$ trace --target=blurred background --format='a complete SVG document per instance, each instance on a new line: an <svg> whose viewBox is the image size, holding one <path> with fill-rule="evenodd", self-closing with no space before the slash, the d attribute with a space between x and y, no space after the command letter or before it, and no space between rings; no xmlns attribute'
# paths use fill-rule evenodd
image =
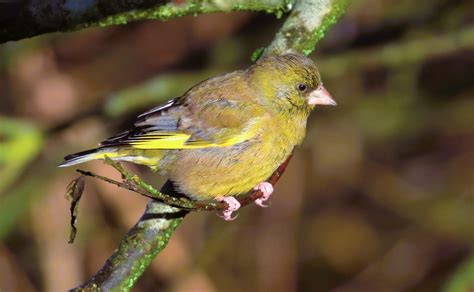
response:
<svg viewBox="0 0 474 292"><path fill-rule="evenodd" d="M238 220L228 223L211 213L193 213L187 216L165 249L137 283L135 291L473 291L474 282L474 170L474 1L440 0L354 0L347 13L327 35L312 57L319 66L325 85L340 105L335 108L318 108L311 117L305 142L296 152L267 209L251 206L241 209ZM66 185L78 175L73 169L55 168L66 154L94 147L96 143L130 126L136 115L182 93L194 83L214 75L249 66L252 51L268 44L285 19L251 12L186 17L166 22L139 22L124 26L48 35L0 45L0 291L62 291L76 286L96 272L142 213L147 200L134 193L89 178L79 211L78 234L75 244L68 244L69 222L69 203L64 197ZM100 162L92 162L80 167L118 179L116 172ZM141 168L126 166L158 187L164 180Z"/></svg>

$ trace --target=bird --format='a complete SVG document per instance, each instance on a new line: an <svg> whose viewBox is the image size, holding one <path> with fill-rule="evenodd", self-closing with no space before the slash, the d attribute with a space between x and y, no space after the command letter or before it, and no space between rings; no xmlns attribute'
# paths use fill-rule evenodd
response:
<svg viewBox="0 0 474 292"><path fill-rule="evenodd" d="M235 197L253 190L260 190L263 196L254 202L263 208L273 191L273 186L266 181L278 167L304 139L308 117L314 108L319 105L336 105L335 101L323 85L319 72L314 62L306 56L296 53L265 56L246 69L235 71L207 79L193 86L182 95L139 115L131 128L100 143L97 148L66 156L60 167L65 167L94 160L109 158L115 161L125 161L147 166L154 171L168 178L178 192L194 200L207 200L212 199L227 203L228 207L221 216L228 221L236 218L231 215L240 208L240 203Z"/></svg>

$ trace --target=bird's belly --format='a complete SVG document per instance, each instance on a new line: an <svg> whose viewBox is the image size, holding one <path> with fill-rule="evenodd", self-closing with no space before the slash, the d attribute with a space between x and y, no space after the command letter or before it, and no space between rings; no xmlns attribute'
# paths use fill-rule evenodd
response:
<svg viewBox="0 0 474 292"><path fill-rule="evenodd" d="M184 150L180 151L176 154L176 158L168 170L168 176L175 184L180 192L195 199L209 199L218 196L236 195L248 192L259 183L268 179L275 170L287 157L292 151L293 145L289 145L285 147L276 147L271 142L253 141L238 144L231 147Z"/></svg>

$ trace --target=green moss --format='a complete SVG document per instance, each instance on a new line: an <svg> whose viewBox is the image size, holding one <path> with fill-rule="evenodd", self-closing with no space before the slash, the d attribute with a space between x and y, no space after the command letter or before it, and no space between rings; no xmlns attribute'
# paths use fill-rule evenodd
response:
<svg viewBox="0 0 474 292"><path fill-rule="evenodd" d="M255 50L254 51L251 56L251 60L254 62L256 62L262 55L265 49L264 47L260 47Z"/></svg>
<svg viewBox="0 0 474 292"><path fill-rule="evenodd" d="M189 1L183 4L175 4L171 3L164 5L159 5L151 8L139 10L134 10L106 17L101 20L93 22L85 23L79 25L72 29L79 29L94 26L104 27L114 25L120 25L139 20L161 20L163 21L178 17L182 17L188 15L195 15L210 13L236 11L264 11L268 13L274 13L279 19L285 13L292 4L292 1L287 0L279 1L267 1L259 2L255 1L241 0L234 3L228 8L222 7L212 2L206 1Z"/></svg>
<svg viewBox="0 0 474 292"><path fill-rule="evenodd" d="M121 287L115 287L121 291L130 291L136 282L154 259L166 246L175 230L182 220L182 218L167 220L157 234L155 238L143 238L139 236L134 237L130 245L124 245L124 250L140 250L142 255L138 261L134 262L128 275L121 284ZM147 224L141 228L146 229L150 228L152 229L157 227L149 226ZM136 235L143 234L149 232L142 231ZM122 255L127 255L127 251L123 251ZM127 257L122 260L126 261ZM165 220L164 218L159 220Z"/></svg>
<svg viewBox="0 0 474 292"><path fill-rule="evenodd" d="M157 5L151 8L137 9L111 15L104 15L97 7L93 5L89 7L82 13L76 14L61 7L53 9L49 6L40 4L33 6L31 13L20 25L15 25L5 28L0 28L0 42L4 41L19 39L33 36L48 32L61 31L72 31L92 27L105 27L113 25L123 25L133 21L144 20L167 20L188 15L196 15L208 13L239 11L262 11L275 14L277 18L281 18L293 5L293 1L289 0L242 0L230 1L225 5L211 1L203 0L195 0L193 1L188 1L182 4L171 3L164 5ZM115 4L112 0L107 6L107 11L120 11L124 9L120 4Z"/></svg>

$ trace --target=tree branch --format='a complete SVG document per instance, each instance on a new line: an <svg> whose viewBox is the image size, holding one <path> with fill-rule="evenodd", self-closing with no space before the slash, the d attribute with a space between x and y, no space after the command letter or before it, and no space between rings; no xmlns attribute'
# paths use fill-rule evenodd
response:
<svg viewBox="0 0 474 292"><path fill-rule="evenodd" d="M103 290L108 291L129 291L141 275L150 264L159 252L165 247L174 231L188 212L162 203L152 199L147 206L145 212L136 225L129 231L113 254L106 262L99 272L86 282L72 291L79 291L88 290L99 291Z"/></svg>
<svg viewBox="0 0 474 292"><path fill-rule="evenodd" d="M295 4L290 14L281 29L279 30L271 44L265 50L263 55L297 52L309 55L314 49L317 43L322 39L329 28L333 26L344 13L351 0L298 0Z"/></svg>
<svg viewBox="0 0 474 292"><path fill-rule="evenodd" d="M33 0L31 1L14 1L0 2L0 43L13 40L17 40L51 32L62 32L76 30L91 27L104 27L114 25L121 25L140 20L167 20L188 15L195 15L207 13L238 11L263 11L280 15L289 8L290 0L245 0L223 1L191 0L181 4L163 0L133 0L119 1L97 0L80 1L72 0Z"/></svg>

